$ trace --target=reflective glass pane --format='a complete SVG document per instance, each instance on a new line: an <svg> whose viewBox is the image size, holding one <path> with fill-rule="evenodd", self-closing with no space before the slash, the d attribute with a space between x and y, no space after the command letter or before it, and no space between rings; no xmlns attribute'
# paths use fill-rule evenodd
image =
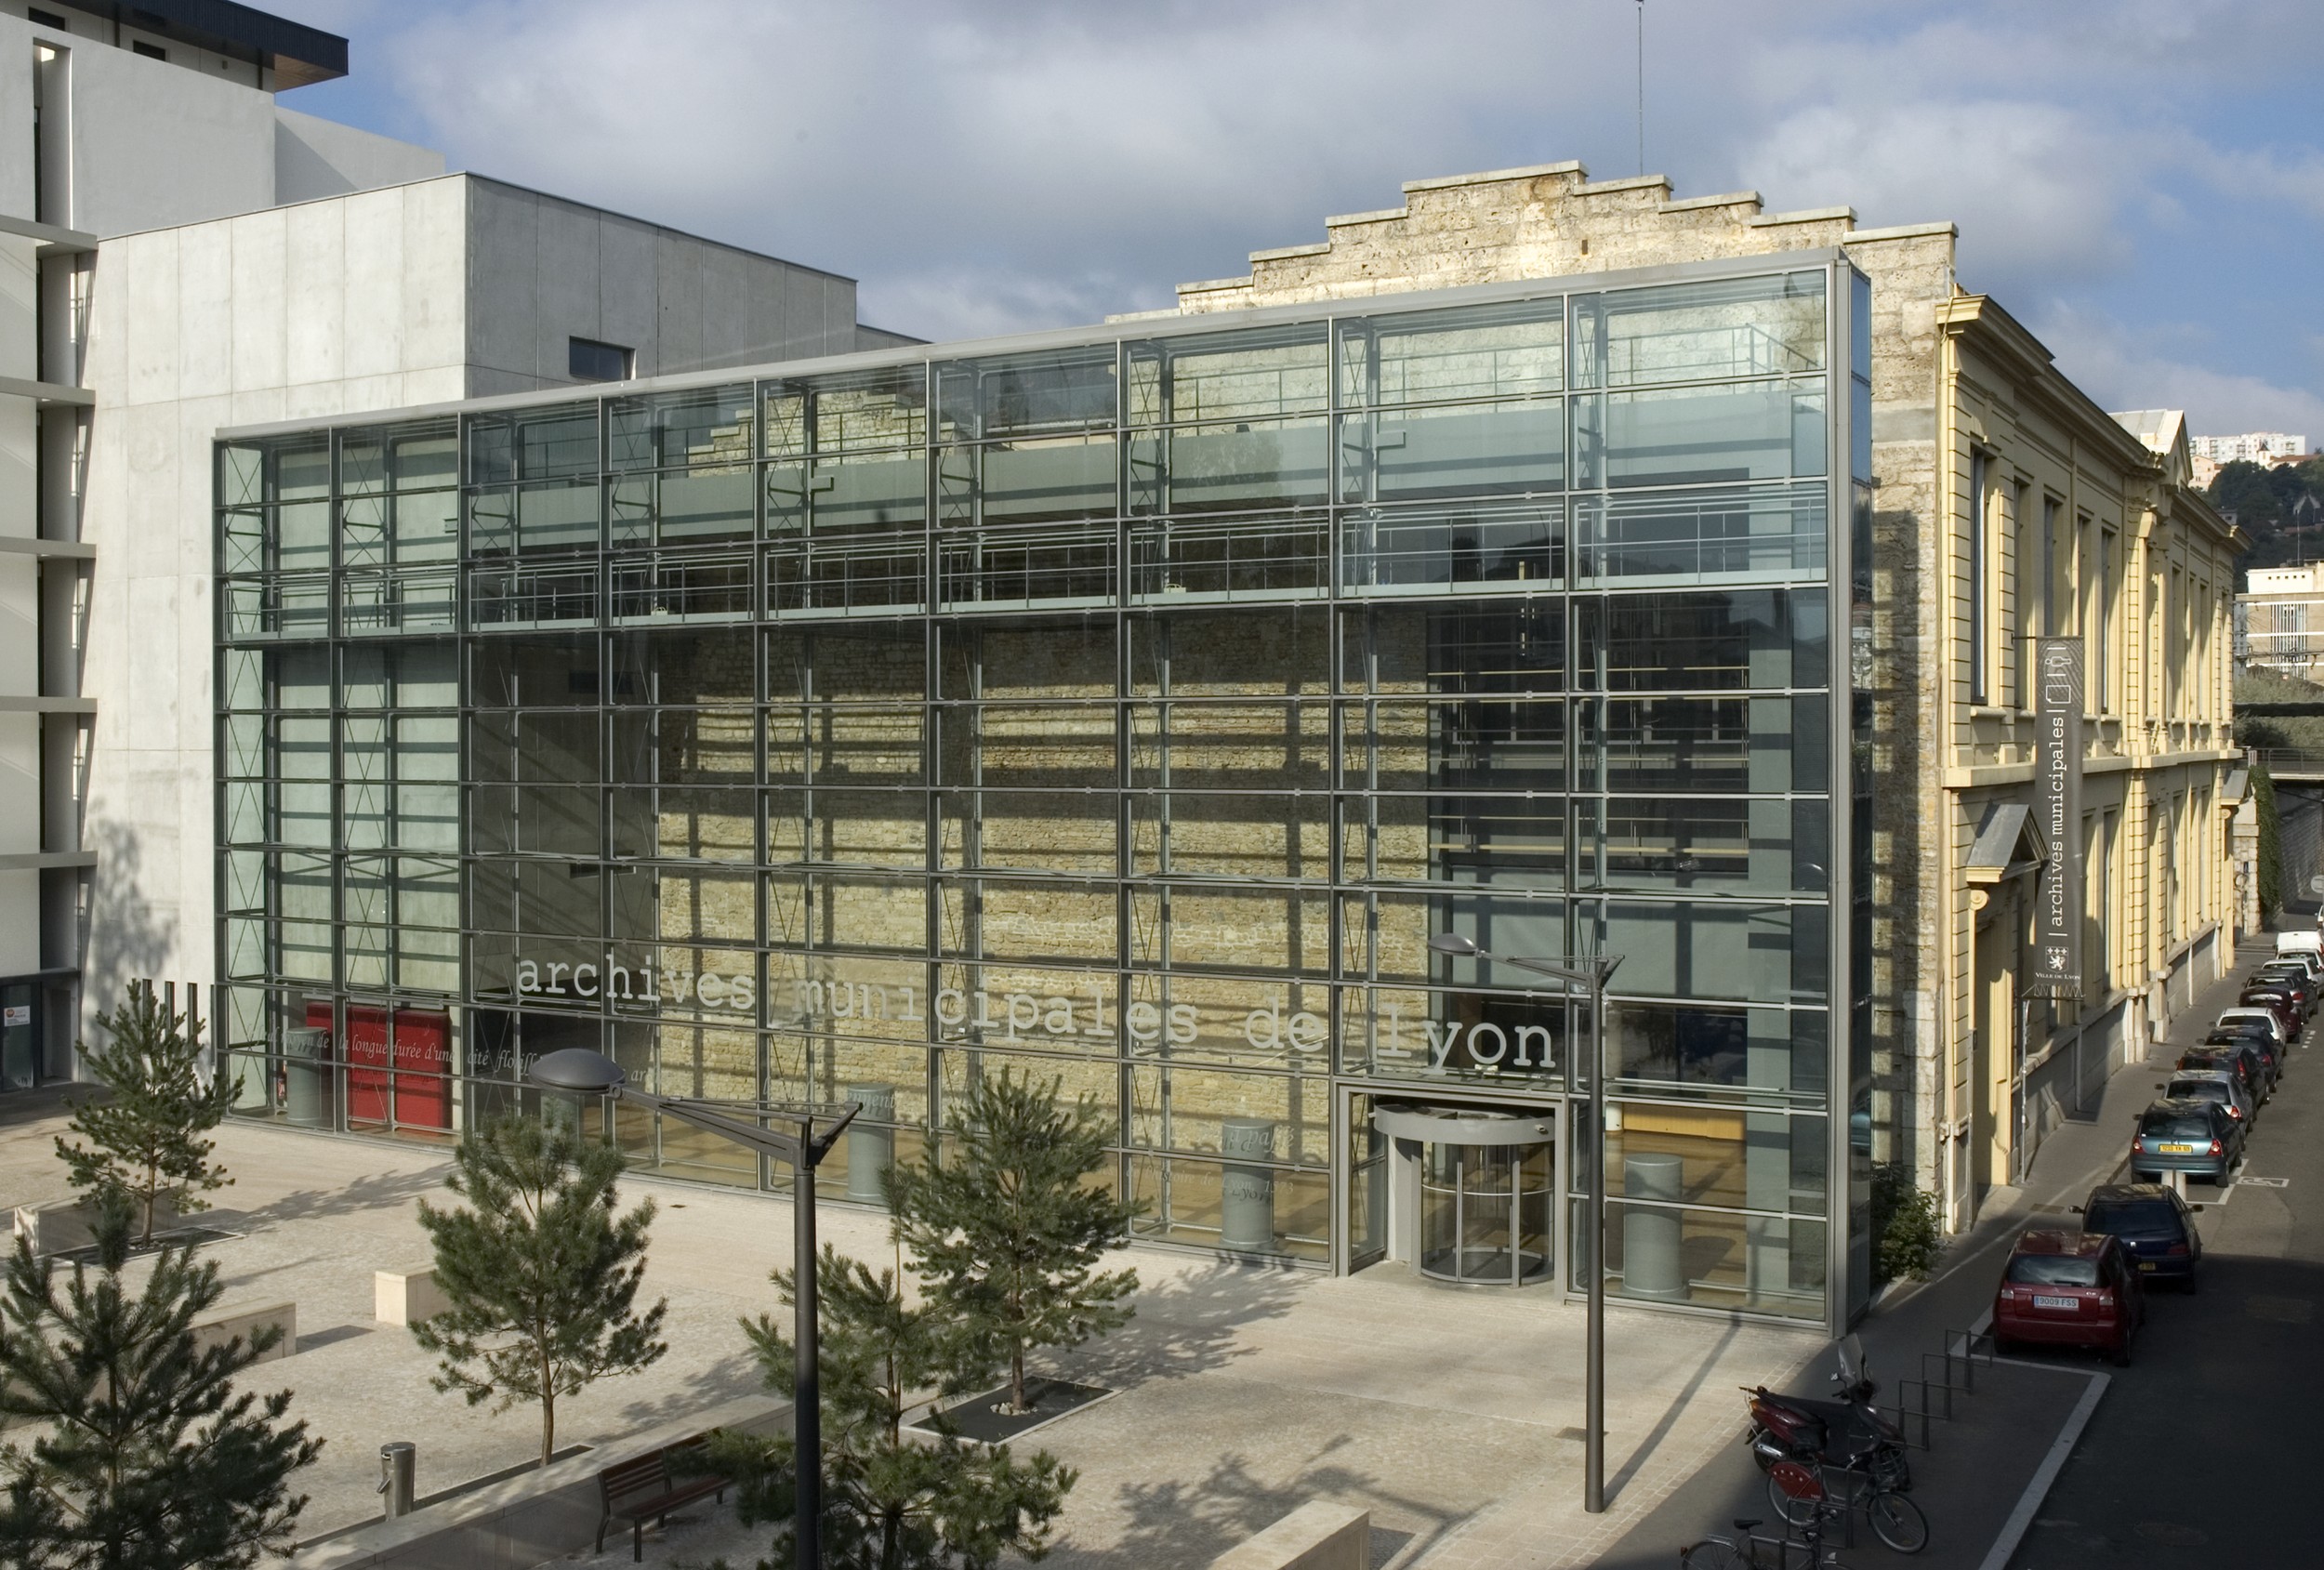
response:
<svg viewBox="0 0 2324 1570"><path fill-rule="evenodd" d="M1341 402L1350 405L1402 404L1531 395L1558 389L1563 383L1565 301L1561 298L1382 317L1340 325Z"/></svg>
<svg viewBox="0 0 2324 1570"><path fill-rule="evenodd" d="M1818 370L1825 364L1825 274L1806 271L1784 275L1662 286L1575 297L1577 385L1616 387L1644 383L1750 377Z"/></svg>

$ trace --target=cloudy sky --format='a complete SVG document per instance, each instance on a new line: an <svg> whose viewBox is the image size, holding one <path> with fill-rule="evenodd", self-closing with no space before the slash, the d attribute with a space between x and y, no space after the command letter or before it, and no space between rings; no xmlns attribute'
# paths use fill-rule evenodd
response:
<svg viewBox="0 0 2324 1570"><path fill-rule="evenodd" d="M1241 274L1248 250L1320 240L1325 215L1397 205L1403 179L1579 158L1598 178L1638 173L1637 0L1003 0L950 4L728 0L260 0L352 40L351 77L288 95L288 105L442 149L452 164L857 276L865 321L934 338L1077 323L1169 303L1175 282ZM2324 435L2324 24L2308 0L1645 0L1645 162L1686 196L1756 188L1774 209L1853 204L1865 225L1950 218L1960 223L1962 284L2000 298L2106 406L2182 405L2199 432L2278 429Z"/></svg>

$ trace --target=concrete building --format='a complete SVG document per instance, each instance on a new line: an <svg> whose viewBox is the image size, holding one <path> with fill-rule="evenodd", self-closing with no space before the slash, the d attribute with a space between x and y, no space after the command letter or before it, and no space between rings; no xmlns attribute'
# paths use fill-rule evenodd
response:
<svg viewBox="0 0 2324 1570"><path fill-rule="evenodd" d="M2304 682L2317 680L2324 665L2324 567L2304 565L2253 569L2247 574L2245 591L2236 600L2238 655L2253 671Z"/></svg>
<svg viewBox="0 0 2324 1570"><path fill-rule="evenodd" d="M2229 436L2195 436L2188 439L2192 455L2220 465L2235 461L2264 461L2270 458L2295 458L2307 455L2310 450L2307 437L2281 432L2253 432Z"/></svg>
<svg viewBox="0 0 2324 1570"><path fill-rule="evenodd" d="M156 0L145 7L0 0L0 273L10 280L0 356L0 1087L72 1075L75 1031L133 975L203 981L214 973L213 548L205 530L182 527L211 504L213 432L220 426L855 349L897 338L855 324L852 281L477 177L444 174L442 155L300 113L277 102L277 92L345 73L345 40L222 0Z"/></svg>

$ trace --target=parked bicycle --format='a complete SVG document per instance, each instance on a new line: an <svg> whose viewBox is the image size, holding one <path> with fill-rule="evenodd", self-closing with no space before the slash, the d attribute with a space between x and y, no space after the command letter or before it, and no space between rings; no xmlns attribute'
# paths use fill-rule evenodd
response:
<svg viewBox="0 0 2324 1570"><path fill-rule="evenodd" d="M1930 1541L1927 1518L1913 1500L1887 1484L1879 1474L1852 1467L1841 1467L1826 1462L1816 1468L1827 1499L1812 1503L1790 1497L1771 1474L1767 1487L1772 1506L1788 1525L1802 1527L1826 1509L1843 1516L1852 1511L1862 1511L1882 1542L1895 1552L1906 1555L1918 1554Z"/></svg>
<svg viewBox="0 0 2324 1570"><path fill-rule="evenodd" d="M1748 1518L1735 1520L1736 1538L1708 1537L1679 1550L1681 1570L1848 1570L1834 1550L1825 1544L1825 1527L1829 1522L1844 1518L1846 1507L1829 1499L1817 1471L1794 1460L1776 1461L1770 1472L1771 1487L1780 1491L1788 1503L1806 1507L1807 1519L1783 1537L1761 1536L1752 1531L1763 1522Z"/></svg>

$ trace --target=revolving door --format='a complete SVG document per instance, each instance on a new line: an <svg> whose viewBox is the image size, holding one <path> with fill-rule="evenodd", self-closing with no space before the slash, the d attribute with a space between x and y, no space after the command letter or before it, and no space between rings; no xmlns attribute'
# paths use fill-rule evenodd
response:
<svg viewBox="0 0 2324 1570"><path fill-rule="evenodd" d="M1419 1235L1417 1264L1421 1274L1436 1279L1472 1284L1520 1285L1547 1278L1552 1265L1551 1227L1554 1210L1552 1146L1544 1142L1508 1146L1430 1143L1423 1146L1419 1164Z"/></svg>
<svg viewBox="0 0 2324 1570"><path fill-rule="evenodd" d="M1391 1141L1389 1255L1408 1263L1425 1278L1464 1285L1524 1286L1551 1281L1555 1273L1554 1223L1558 1178L1554 1108L1524 1111L1381 1102L1373 1112L1374 1126Z"/></svg>

